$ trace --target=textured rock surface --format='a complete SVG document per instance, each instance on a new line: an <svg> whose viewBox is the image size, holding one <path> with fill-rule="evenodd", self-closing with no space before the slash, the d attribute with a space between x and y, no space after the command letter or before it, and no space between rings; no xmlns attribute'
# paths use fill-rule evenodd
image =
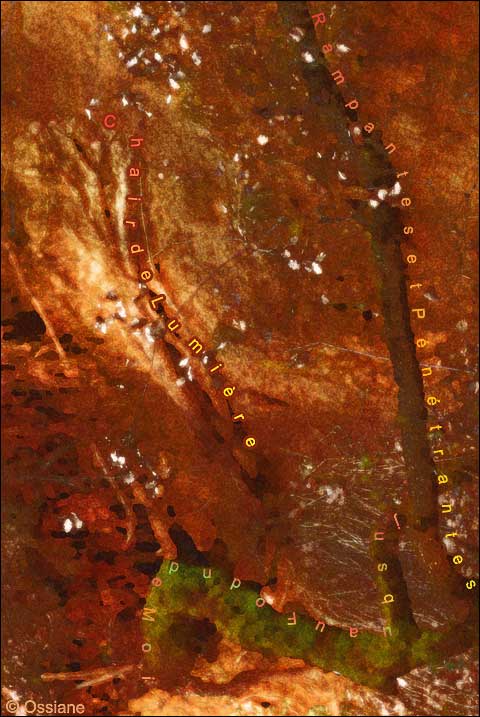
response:
<svg viewBox="0 0 480 717"><path fill-rule="evenodd" d="M9 616L8 688L35 675L37 691L53 689L39 682L40 673L82 670L141 661L141 610L163 558L209 564L256 585L276 611L301 613L347 631L351 626L378 634L391 619L447 635L439 661L472 645L466 579L478 576L475 439L476 323L474 107L475 45L469 33L477 12L474 3L149 3L105 2L3 2L3 337L6 596L16 615ZM403 353L391 354L400 333L389 320L388 274L423 284L410 292L410 305L426 307L427 317L412 328L430 342L418 359L422 365L440 366L425 381L425 390L442 401L428 412L428 423L443 424L431 443L446 448L441 470L450 474L449 490L441 496L455 506L449 515L431 509L423 475L434 468L425 449L426 417L398 412L398 385ZM434 679L430 667L412 672L397 699L383 697L353 709L417 712ZM336 686L334 675L303 667L291 714L323 704L332 712L340 704L319 697ZM417 265L387 267L377 251L380 235L399 246L400 217L416 229L401 250L418 254ZM138 261L128 253L132 236L145 245L155 276L148 286L138 283ZM199 693L187 709L182 696L150 695L167 710L218 708ZM340 65L346 78L341 95L360 101L358 118L346 112L330 73ZM131 680L108 688L109 701L121 706L142 688ZM415 503L432 523L425 533L403 527ZM254 684L222 698L223 714L253 697ZM149 289L167 294L164 313L151 311ZM283 677L271 673L261 685L265 693L284 689ZM450 686L453 713L475 709ZM308 12L326 11L328 23L313 33ZM202 362L186 346L194 335L207 351ZM379 128L370 139L354 131L368 120ZM128 207L127 194L143 195L142 214ZM106 687L102 684L87 697L99 710ZM119 117L114 132L101 126L108 111ZM378 560L390 562L389 581L379 580ZM318 702L299 696L318 680ZM383 594L394 590L395 610L382 607ZM182 323L179 337L165 327L172 316ZM123 220L134 214L143 220L133 233ZM141 150L128 150L129 136L143 136ZM128 167L140 164L142 181L127 178ZM229 405L221 394L223 386L237 387ZM323 59L319 48L329 40L335 51ZM225 364L220 375L207 373L217 360ZM398 146L391 158L382 148L381 141ZM256 436L255 450L245 449L245 436ZM399 210L405 195L412 197L413 207ZM233 425L231 415L242 412L246 422ZM451 557L459 552L464 563L451 567ZM402 517L402 533L395 528L394 512ZM374 541L376 531L386 531L385 542ZM456 530L455 540L438 538ZM409 431L415 445L404 447Z"/></svg>
<svg viewBox="0 0 480 717"><path fill-rule="evenodd" d="M275 715L292 714L315 715L408 715L446 715L451 714L474 715L478 712L474 691L478 678L478 665L469 653L464 653L446 666L433 670L429 669L417 670L397 679L397 695L389 696L360 687L342 677L332 673L325 675L320 670L307 668L300 665L270 665L263 674L250 678L246 677L243 683L235 684L228 696L191 690L175 695L171 695L161 690L153 689L139 699L131 701L129 714L190 715ZM234 666L238 658L235 654ZM259 666L255 660L257 671Z"/></svg>

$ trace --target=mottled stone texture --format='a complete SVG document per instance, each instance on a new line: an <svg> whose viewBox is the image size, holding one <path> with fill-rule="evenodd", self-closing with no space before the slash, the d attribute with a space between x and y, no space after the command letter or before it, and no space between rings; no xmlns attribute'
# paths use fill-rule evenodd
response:
<svg viewBox="0 0 480 717"><path fill-rule="evenodd" d="M401 665L378 668L388 684L405 673L406 684L396 697L374 693L373 702L342 707L365 714L428 714L430 696L453 714L475 714L470 683L454 687L447 659L473 645L472 595L464 581L478 575L476 495L476 221L476 3L468 2L233 2L86 2L2 2L3 64L2 204L5 524L7 647L6 686L24 696L70 696L70 681L42 683L40 674L103 669L142 661L141 609L164 558L219 568L261 590L275 611L301 614L347 632L351 627L381 635L386 622L398 624ZM325 697L337 678L304 665L287 684L299 684L288 706L267 696L286 686L273 664L265 669L258 714L299 714L304 709L340 709ZM222 710L208 693L199 705L171 704L169 693L153 694L137 709L143 714L232 714L259 687L246 681L225 694ZM98 715L106 703L115 715L145 691L138 673L76 693ZM436 468L450 475L439 502L453 502L453 512L440 515L434 468L427 442L446 451ZM436 659L404 645L437 629L445 641ZM425 320L412 319L413 332L430 342L415 355L408 315L413 306L426 308ZM437 367L425 381L425 393L441 399L424 413L419 365ZM149 292L167 294L162 310L152 311ZM314 30L308 13L324 12L328 21ZM206 352L194 357L186 344L196 336ZM101 125L109 111L119 118L114 131ZM139 284L139 268L155 271L152 282ZM128 252L132 239L146 249L139 259ZM340 67L346 80L337 88L330 74ZM176 337L166 327L173 316L182 324ZM128 149L130 136L143 136L141 149ZM377 125L371 136L358 130L369 120ZM347 113L344 104L356 97L359 111ZM127 177L130 166L141 166L141 179ZM381 602L390 591L397 597L392 609ZM448 676L433 688L440 663ZM314 682L319 691L313 703L305 697ZM140 220L135 231L123 224L128 216ZM225 386L236 386L228 403L221 392ZM197 666L189 679L200 684L202 668ZM142 208L127 199L128 194L143 196ZM412 251L418 258L414 265L401 262ZM335 49L324 57L320 48L329 41ZM412 237L401 234L406 223L415 226ZM250 434L257 440L251 451L243 443ZM224 367L213 376L207 370L219 361ZM383 149L391 141L398 149L390 156ZM387 561L390 570L380 575L378 562ZM427 439L428 425L443 425Z"/></svg>
<svg viewBox="0 0 480 717"><path fill-rule="evenodd" d="M250 668L261 672L256 679L252 675L226 695L214 695L196 694L189 691L173 695L157 689L152 690L142 697L130 702L130 714L153 715L249 715L254 714L277 715L292 714L317 715L476 715L478 710L475 698L475 686L478 681L478 668L470 652L460 655L445 668L433 670L427 668L415 671L397 679L397 695L389 696L360 687L341 677L332 673L325 675L318 670L287 662L262 667L259 656L252 653L241 654L244 665L250 660ZM240 656L226 646L221 657L224 669L229 662L238 663Z"/></svg>

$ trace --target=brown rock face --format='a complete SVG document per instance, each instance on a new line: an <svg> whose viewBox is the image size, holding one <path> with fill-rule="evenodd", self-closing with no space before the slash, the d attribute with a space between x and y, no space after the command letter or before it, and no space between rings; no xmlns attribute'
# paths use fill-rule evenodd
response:
<svg viewBox="0 0 480 717"><path fill-rule="evenodd" d="M476 715L477 705L473 688L478 679L478 665L470 652L460 655L446 667L434 670L427 668L413 671L397 680L397 695L389 696L360 687L340 676L333 674L325 675L319 670L299 666L271 665L269 671L252 678L246 678L243 683L235 686L229 695L202 694L189 692L171 695L161 690L153 689L140 698L131 701L129 714L152 715L230 715L234 712L241 715L257 714L262 715L300 714L311 715L413 715L451 714Z"/></svg>
<svg viewBox="0 0 480 717"><path fill-rule="evenodd" d="M443 634L441 661L471 646L474 620L468 580L478 579L475 439L476 357L475 181L473 109L476 46L470 30L477 9L474 3L87 2L3 2L3 394L8 636L23 635L17 661L8 654L7 689L18 691L19 678L138 663L142 660L142 609L163 559L217 567L257 589L275 611L302 614L331 627L380 634L391 622L417 637L426 630ZM283 668L254 652L230 670L228 657L199 664L188 679L227 685L248 669L272 672L214 702L212 695L154 693L129 709L150 714L228 714L242 702L283 704L267 696L285 689ZM413 657L405 669L410 697L376 695L350 708L365 714L412 714L433 690L435 664L412 672ZM336 678L315 668L289 665L299 683L288 710L338 709ZM108 687L115 714L140 693L138 675ZM103 705L102 684L84 697L96 715ZM449 693L453 709L475 711L471 702ZM329 19L315 28L310 16L318 11ZM331 75L340 66L347 82L337 85ZM244 648L222 636L234 656ZM318 687L316 702L298 697ZM454 648L450 632L458 628L459 642ZM115 116L114 127L104 126L108 114ZM344 107L356 97L359 110ZM165 295L154 310L150 300ZM424 320L411 310L425 308Z"/></svg>

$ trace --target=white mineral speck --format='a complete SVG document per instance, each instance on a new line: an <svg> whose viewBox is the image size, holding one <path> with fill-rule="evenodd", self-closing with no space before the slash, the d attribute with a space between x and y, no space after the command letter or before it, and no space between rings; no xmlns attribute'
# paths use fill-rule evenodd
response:
<svg viewBox="0 0 480 717"><path fill-rule="evenodd" d="M299 43L304 35L304 31L301 28L297 27L295 27L289 34L289 36L295 41Z"/></svg>
<svg viewBox="0 0 480 717"><path fill-rule="evenodd" d="M298 270L300 269L300 265L299 262L293 259L291 259L290 261L289 259L288 266L293 270Z"/></svg>
<svg viewBox="0 0 480 717"><path fill-rule="evenodd" d="M68 517L64 522L64 531L65 533L69 533L72 529L73 528L73 524L71 520Z"/></svg>
<svg viewBox="0 0 480 717"><path fill-rule="evenodd" d="M116 307L118 315L122 318L126 318L127 314L123 304L121 301L117 301L119 302L116 302Z"/></svg>
<svg viewBox="0 0 480 717"><path fill-rule="evenodd" d="M310 63L314 62L314 58L312 54L310 52L306 51L302 53L302 57L305 62Z"/></svg>
<svg viewBox="0 0 480 717"><path fill-rule="evenodd" d="M83 525L83 521L78 517L76 513L72 513L74 520L75 527L78 531Z"/></svg>
<svg viewBox="0 0 480 717"><path fill-rule="evenodd" d="M212 28L211 24L205 24L202 29L202 33L205 34L206 34L210 33Z"/></svg>
<svg viewBox="0 0 480 717"><path fill-rule="evenodd" d="M269 142L269 138L266 136L261 134L261 135L258 136L257 139L258 144L262 146L267 144Z"/></svg>
<svg viewBox="0 0 480 717"><path fill-rule="evenodd" d="M119 456L116 450L112 453L110 453L110 458L112 459L112 463L117 463L121 466L125 466L125 456Z"/></svg>
<svg viewBox="0 0 480 717"><path fill-rule="evenodd" d="M316 262L312 262L312 268L314 273L318 275L322 274L323 271L322 268L319 263Z"/></svg>
<svg viewBox="0 0 480 717"><path fill-rule="evenodd" d="M188 50L189 48L189 44L187 39L185 35L183 34L182 34L179 41L180 47L184 50Z"/></svg>
<svg viewBox="0 0 480 717"><path fill-rule="evenodd" d="M171 88L175 90L178 90L180 87L179 83L174 80L173 78L169 78L169 83Z"/></svg>
<svg viewBox="0 0 480 717"><path fill-rule="evenodd" d="M155 339L152 334L149 326L148 325L145 329L145 334L148 342L150 343L154 343L155 341Z"/></svg>
<svg viewBox="0 0 480 717"><path fill-rule="evenodd" d="M338 177L342 180L346 180L347 178L347 176L342 172L338 171Z"/></svg>
<svg viewBox="0 0 480 717"><path fill-rule="evenodd" d="M331 504L338 501L339 504L343 504L345 501L345 494L343 488L340 486L324 486L323 491L326 495L326 503Z"/></svg>
<svg viewBox="0 0 480 717"><path fill-rule="evenodd" d="M454 552L455 550L455 541L448 537L444 537L442 540L443 544L444 544L447 551L448 552Z"/></svg>
<svg viewBox="0 0 480 717"><path fill-rule="evenodd" d="M154 55L154 59L158 62L162 62L163 59L161 54L157 52L155 52Z"/></svg>

